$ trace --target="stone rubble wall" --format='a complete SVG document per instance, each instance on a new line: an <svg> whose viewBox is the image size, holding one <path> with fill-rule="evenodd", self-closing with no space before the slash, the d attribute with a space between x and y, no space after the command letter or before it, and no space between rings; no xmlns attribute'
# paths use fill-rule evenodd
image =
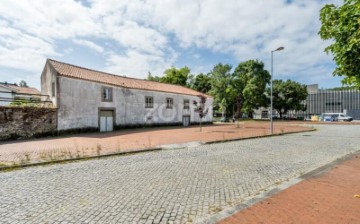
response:
<svg viewBox="0 0 360 224"><path fill-rule="evenodd" d="M57 112L55 108L48 108L26 107L6 107L0 106L0 140L18 139L25 138L35 137L48 135L52 133L56 132L57 123L56 116Z"/></svg>

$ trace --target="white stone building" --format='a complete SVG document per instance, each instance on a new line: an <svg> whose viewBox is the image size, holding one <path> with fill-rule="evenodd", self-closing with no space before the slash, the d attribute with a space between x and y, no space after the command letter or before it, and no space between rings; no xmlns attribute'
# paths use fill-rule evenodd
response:
<svg viewBox="0 0 360 224"><path fill-rule="evenodd" d="M161 83L145 80L130 78L93 70L48 59L41 76L41 90L43 95L49 95L54 106L58 108L57 123L57 130L63 130L74 129L95 128L101 131L112 131L115 127L119 128L127 126L159 125L180 124L187 125L194 122L200 122L199 114L194 112L193 100L199 102L199 96L201 93L182 86ZM213 98L209 96L205 95L207 99L205 105L208 110L207 114L202 120L202 122L212 122L212 108Z"/></svg>

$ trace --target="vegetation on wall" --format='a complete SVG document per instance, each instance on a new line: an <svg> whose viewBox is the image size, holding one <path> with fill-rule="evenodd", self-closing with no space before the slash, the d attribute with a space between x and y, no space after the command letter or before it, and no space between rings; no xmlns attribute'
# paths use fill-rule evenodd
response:
<svg viewBox="0 0 360 224"><path fill-rule="evenodd" d="M15 97L13 101L10 104L10 106L28 107L40 107L42 104L40 97L25 98L21 97Z"/></svg>

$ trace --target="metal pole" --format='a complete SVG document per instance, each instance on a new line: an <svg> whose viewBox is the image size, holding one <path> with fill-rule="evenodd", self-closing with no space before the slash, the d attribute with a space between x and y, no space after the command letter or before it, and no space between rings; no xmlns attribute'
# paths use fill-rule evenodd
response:
<svg viewBox="0 0 360 224"><path fill-rule="evenodd" d="M270 130L272 135L273 133L273 51L271 51L271 74L270 89L271 93L270 94L271 103L270 108Z"/></svg>

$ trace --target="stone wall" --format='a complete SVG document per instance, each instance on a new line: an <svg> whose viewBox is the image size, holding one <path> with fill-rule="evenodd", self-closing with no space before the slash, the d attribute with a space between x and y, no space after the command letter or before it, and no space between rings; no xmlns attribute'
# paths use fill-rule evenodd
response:
<svg viewBox="0 0 360 224"><path fill-rule="evenodd" d="M51 134L56 132L57 121L56 118L56 109L52 108L21 107L4 107L0 106L0 140L14 139L34 137Z"/></svg>

